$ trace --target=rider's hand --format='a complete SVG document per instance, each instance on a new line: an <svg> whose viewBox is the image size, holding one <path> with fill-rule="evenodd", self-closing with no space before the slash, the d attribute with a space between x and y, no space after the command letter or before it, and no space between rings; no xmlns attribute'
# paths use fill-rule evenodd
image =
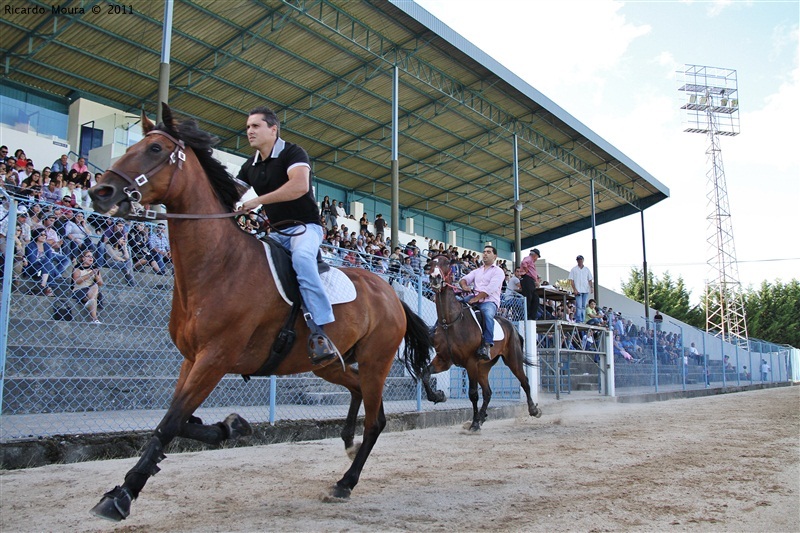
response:
<svg viewBox="0 0 800 533"><path fill-rule="evenodd" d="M253 199L250 199L244 202L241 207L242 210L248 212L258 209L262 204L257 197Z"/></svg>

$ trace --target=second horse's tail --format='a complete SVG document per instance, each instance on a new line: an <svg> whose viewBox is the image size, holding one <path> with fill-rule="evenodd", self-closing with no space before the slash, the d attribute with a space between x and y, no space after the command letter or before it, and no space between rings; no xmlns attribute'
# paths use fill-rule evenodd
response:
<svg viewBox="0 0 800 533"><path fill-rule="evenodd" d="M405 365L411 375L416 379L420 379L429 362L429 356L433 346L428 327L422 319L415 313L411 309L405 302L401 302L405 312L407 323L407 327L404 338L405 342L405 346L403 355Z"/></svg>

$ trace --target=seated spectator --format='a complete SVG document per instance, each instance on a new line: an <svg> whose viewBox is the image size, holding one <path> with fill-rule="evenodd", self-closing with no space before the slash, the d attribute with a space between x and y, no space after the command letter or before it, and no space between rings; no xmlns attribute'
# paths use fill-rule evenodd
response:
<svg viewBox="0 0 800 533"><path fill-rule="evenodd" d="M8 148L6 145L2 145L1 147L0 145L0 163L5 164L7 163L9 157L8 152Z"/></svg>
<svg viewBox="0 0 800 533"><path fill-rule="evenodd" d="M171 256L169 240L165 232L166 227L164 223L159 223L155 229L155 233L151 234L150 237L149 244L152 251L154 253L153 258L157 264L160 271L166 271L166 265L171 264Z"/></svg>
<svg viewBox="0 0 800 533"><path fill-rule="evenodd" d="M81 255L83 251L88 250L93 253L97 250L90 237L94 234L85 219L85 214L79 211L74 214L72 220L68 221L64 230L64 241L67 245L65 253L71 258L74 259Z"/></svg>
<svg viewBox="0 0 800 533"><path fill-rule="evenodd" d="M33 228L29 221L28 210L25 206L19 204L17 211L17 227L21 229L21 238L23 245L27 245L31 240L31 232Z"/></svg>
<svg viewBox="0 0 800 533"><path fill-rule="evenodd" d="M602 317L596 306L596 299L589 299L587 305L586 310L586 324L591 325L602 325L603 323Z"/></svg>
<svg viewBox="0 0 800 533"><path fill-rule="evenodd" d="M79 173L88 172L89 170L87 165L86 164L86 159L83 157L79 157L77 162L76 163L72 165L71 170L75 170Z"/></svg>
<svg viewBox="0 0 800 533"><path fill-rule="evenodd" d="M613 344L613 351L615 356L621 357L630 362L633 361L633 357L624 349L619 340L615 336Z"/></svg>
<svg viewBox="0 0 800 533"><path fill-rule="evenodd" d="M56 228L55 224L61 215L60 209L50 213L42 220L41 229L45 230L46 243L52 248L53 255L52 259L58 270L58 276L64 275L71 262L70 258L65 255L62 251L64 243L63 239L60 233Z"/></svg>
<svg viewBox="0 0 800 533"><path fill-rule="evenodd" d="M15 154L16 163L18 168L26 168L28 161L25 153L22 149L16 149Z"/></svg>
<svg viewBox="0 0 800 533"><path fill-rule="evenodd" d="M72 276L73 284L72 290L74 298L88 311L93 324L101 324L97 314L98 310L102 308L102 294L99 288L103 286L103 281L101 271L94 264L94 255L92 251L87 250L81 253L79 264L73 270Z"/></svg>
<svg viewBox="0 0 800 533"><path fill-rule="evenodd" d="M21 280L22 274L28 266L28 261L25 255L25 245L22 239L22 229L19 225L15 228L14 247L14 258L12 278L15 285Z"/></svg>
<svg viewBox="0 0 800 533"><path fill-rule="evenodd" d="M135 286L135 281L133 277L133 267L132 262L127 244L127 238L122 231L116 231L108 240L105 247L105 263L107 267L122 271L129 286Z"/></svg>
<svg viewBox="0 0 800 533"><path fill-rule="evenodd" d="M17 164L17 171L19 174L20 178L23 182L27 179L31 177L35 169L34 164L32 160L28 160L24 165L20 165L20 161L18 159Z"/></svg>
<svg viewBox="0 0 800 533"><path fill-rule="evenodd" d="M21 179L17 170L16 169L16 163L14 158L10 157L5 165L6 171L5 181L7 189L13 192L18 192L19 188L21 185Z"/></svg>
<svg viewBox="0 0 800 533"><path fill-rule="evenodd" d="M54 161L51 167L52 172L59 172L65 175L69 170L69 163L67 154L62 154L58 160Z"/></svg>
<svg viewBox="0 0 800 533"><path fill-rule="evenodd" d="M92 185L91 176L91 172L86 172L79 174L75 182L75 188L74 193L77 203L84 208L89 208L91 201L88 192Z"/></svg>
<svg viewBox="0 0 800 533"><path fill-rule="evenodd" d="M149 243L149 231L147 227L144 223L139 222L134 225L128 236L128 241L130 246L133 268L137 270L142 267L149 265L157 275L164 275L164 273L159 267L153 257L154 253L151 249Z"/></svg>
<svg viewBox="0 0 800 533"><path fill-rule="evenodd" d="M41 178L41 174L38 171L31 169L30 176L22 180L20 187L20 193L32 200L37 201L41 200L42 190L43 190Z"/></svg>
<svg viewBox="0 0 800 533"><path fill-rule="evenodd" d="M45 202L54 204L62 200L61 190L57 187L57 183L55 180L51 180L44 190L42 192L41 196L41 200Z"/></svg>
<svg viewBox="0 0 800 533"><path fill-rule="evenodd" d="M38 228L32 231L32 241L26 246L25 257L28 263L26 274L32 278L40 277L40 283L43 294L47 296L53 296L52 286L55 282L56 278L63 274L63 271L59 272L52 248L46 243L46 231L42 228Z"/></svg>

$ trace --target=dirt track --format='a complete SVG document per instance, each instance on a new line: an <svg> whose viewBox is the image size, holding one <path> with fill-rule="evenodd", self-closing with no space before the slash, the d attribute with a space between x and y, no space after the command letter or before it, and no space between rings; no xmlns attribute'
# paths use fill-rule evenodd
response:
<svg viewBox="0 0 800 533"><path fill-rule="evenodd" d="M170 455L135 503L129 520L116 525L90 516L88 511L106 490L121 482L133 459L52 466L0 473L0 529L5 532L28 531L385 531L389 530L478 531L798 531L800 524L800 389L796 386L700 398L645 404L565 401L551 407L541 419L489 420L480 435L468 435L459 427L443 427L382 435L348 504L323 503L322 496L349 466L339 439Z"/></svg>

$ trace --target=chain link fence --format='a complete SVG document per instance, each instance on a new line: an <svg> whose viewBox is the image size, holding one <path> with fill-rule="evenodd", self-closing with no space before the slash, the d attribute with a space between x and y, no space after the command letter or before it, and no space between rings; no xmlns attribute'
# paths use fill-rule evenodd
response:
<svg viewBox="0 0 800 533"><path fill-rule="evenodd" d="M2 419L0 442L57 435L126 432L152 429L158 424L170 401L183 358L172 343L167 327L171 304L173 281L169 265L152 261L133 248L134 232L143 231L148 235L164 231L154 224L125 224L121 230L128 233L127 260L112 265L102 236L115 228L115 221L88 211L83 213L93 230L85 246L77 247L64 269L47 280L47 296L39 270L24 266L12 239L0 243L3 259L0 325ZM308 373L293 376L254 377L247 383L239 376L227 375L195 414L210 423L235 410L251 422L337 418L344 418L351 395L344 389ZM468 406L465 370L457 368L435 376L438 387L446 392L450 401L435 406L422 399L421 390L398 359L392 369L384 391L386 413L449 409ZM373 270L392 284L400 295L431 326L437 318L424 273L390 272L382 258L360 253L356 266ZM73 296L72 261L82 249L93 249L104 284L100 289L102 296L95 323L89 311ZM493 405L520 400L519 384L501 361L492 369ZM11 200L0 211L0 220L9 235L15 235L20 207L32 214L38 208ZM353 266L351 250L326 248L325 259L335 266ZM503 314L524 317L524 299L507 298ZM45 211L56 206L39 204ZM82 211L72 208L72 218Z"/></svg>

